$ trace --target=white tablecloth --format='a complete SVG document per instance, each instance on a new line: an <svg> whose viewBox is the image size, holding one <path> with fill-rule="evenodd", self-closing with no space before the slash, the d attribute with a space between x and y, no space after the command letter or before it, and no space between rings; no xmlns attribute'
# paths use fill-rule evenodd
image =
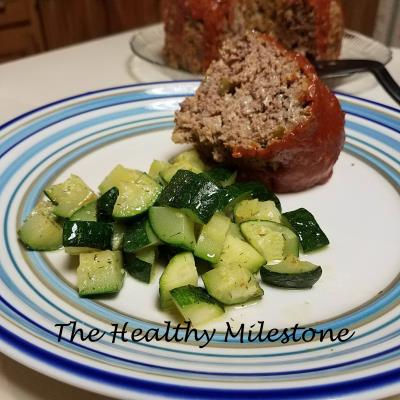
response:
<svg viewBox="0 0 400 400"><path fill-rule="evenodd" d="M133 56L128 45L132 32L121 34L50 52L21 60L0 65L0 125L15 116L49 102L83 92L108 87L146 81L170 80L177 76L171 71L151 65ZM105 400L105 397L89 393L44 376L21 365L5 356L0 355L0 400L69 400L74 399L97 400ZM370 74L362 74L339 84L334 89L397 107L399 107L376 82ZM393 49L393 59L387 67L394 77L400 84L400 49Z"/></svg>

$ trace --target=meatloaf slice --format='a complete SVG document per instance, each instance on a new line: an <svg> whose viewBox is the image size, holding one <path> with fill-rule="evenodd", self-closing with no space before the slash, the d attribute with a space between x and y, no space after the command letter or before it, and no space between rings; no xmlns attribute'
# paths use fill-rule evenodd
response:
<svg viewBox="0 0 400 400"><path fill-rule="evenodd" d="M313 67L302 55L288 51L270 37L263 34L252 32L238 38L227 40L222 47L220 59L211 64L194 97L185 99L176 115L173 139L176 143L193 143L203 155L219 163L236 166L244 177L263 180L270 188L278 192L289 192L302 190L324 182L329 178L344 142L344 116L336 98L317 76Z"/></svg>

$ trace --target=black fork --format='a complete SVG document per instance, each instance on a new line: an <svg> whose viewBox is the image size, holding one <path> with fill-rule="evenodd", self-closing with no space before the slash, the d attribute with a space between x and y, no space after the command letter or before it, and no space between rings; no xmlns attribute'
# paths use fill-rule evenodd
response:
<svg viewBox="0 0 400 400"><path fill-rule="evenodd" d="M400 87L392 77L383 64L374 60L342 59L344 60L324 61L318 61L314 63L319 75L323 77L339 77L360 72L371 72L376 78L391 97L400 105Z"/></svg>

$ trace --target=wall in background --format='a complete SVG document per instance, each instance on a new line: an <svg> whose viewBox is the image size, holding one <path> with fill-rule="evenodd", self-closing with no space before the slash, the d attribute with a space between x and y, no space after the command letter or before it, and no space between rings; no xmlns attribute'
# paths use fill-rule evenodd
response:
<svg viewBox="0 0 400 400"><path fill-rule="evenodd" d="M374 32L374 37L383 42L389 45L396 47L400 47L400 0L380 0L376 21Z"/></svg>

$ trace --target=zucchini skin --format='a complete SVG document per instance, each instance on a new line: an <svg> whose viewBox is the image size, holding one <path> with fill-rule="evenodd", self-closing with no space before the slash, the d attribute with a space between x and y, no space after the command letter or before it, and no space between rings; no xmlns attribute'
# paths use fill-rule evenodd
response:
<svg viewBox="0 0 400 400"><path fill-rule="evenodd" d="M329 240L318 224L313 215L309 211L304 208L299 208L299 209L282 214L292 229L298 236L304 252L306 253L329 245Z"/></svg>
<svg viewBox="0 0 400 400"><path fill-rule="evenodd" d="M237 175L236 171L232 171L228 169L222 167L218 167L204 172L203 171L202 175L211 180L216 184L221 187L226 187L231 185L235 183L236 173Z"/></svg>
<svg viewBox="0 0 400 400"><path fill-rule="evenodd" d="M152 264L149 263L138 258L135 254L131 253L124 253L124 266L127 272L134 277L139 280L146 283L150 283L151 277Z"/></svg>
<svg viewBox="0 0 400 400"><path fill-rule="evenodd" d="M96 206L97 216L97 220L101 222L113 222L112 212L113 214L113 209L119 195L119 191L117 187L112 187L100 197L97 201Z"/></svg>
<svg viewBox="0 0 400 400"><path fill-rule="evenodd" d="M225 188L224 193L224 197L222 203L222 208L227 208L231 209L240 201L253 198L262 201L266 201L270 200L274 202L280 213L282 210L281 204L279 198L272 192L265 187L262 183L258 182L251 182L238 182L231 185Z"/></svg>
<svg viewBox="0 0 400 400"><path fill-rule="evenodd" d="M123 251L127 253L133 253L146 247L160 243L154 232L151 238L149 235L149 230L153 231L149 222L147 216L141 218L130 226L129 226L125 232L123 240Z"/></svg>
<svg viewBox="0 0 400 400"><path fill-rule="evenodd" d="M191 171L185 170L178 170L171 180L158 197L156 204L158 206L170 207L188 211L190 216L197 222L202 223L207 223L218 209L220 208L221 200L223 193L219 187L211 180L201 174L197 174Z"/></svg>
<svg viewBox="0 0 400 400"><path fill-rule="evenodd" d="M104 222L84 221L65 221L63 228L63 245L66 247L88 247L102 250L111 249L111 242L113 231L112 225Z"/></svg>
<svg viewBox="0 0 400 400"><path fill-rule="evenodd" d="M284 288L302 289L311 288L320 278L322 274L322 268L318 266L315 270L306 272L298 273L280 273L271 271L265 266L260 269L260 273L262 281L267 284Z"/></svg>

